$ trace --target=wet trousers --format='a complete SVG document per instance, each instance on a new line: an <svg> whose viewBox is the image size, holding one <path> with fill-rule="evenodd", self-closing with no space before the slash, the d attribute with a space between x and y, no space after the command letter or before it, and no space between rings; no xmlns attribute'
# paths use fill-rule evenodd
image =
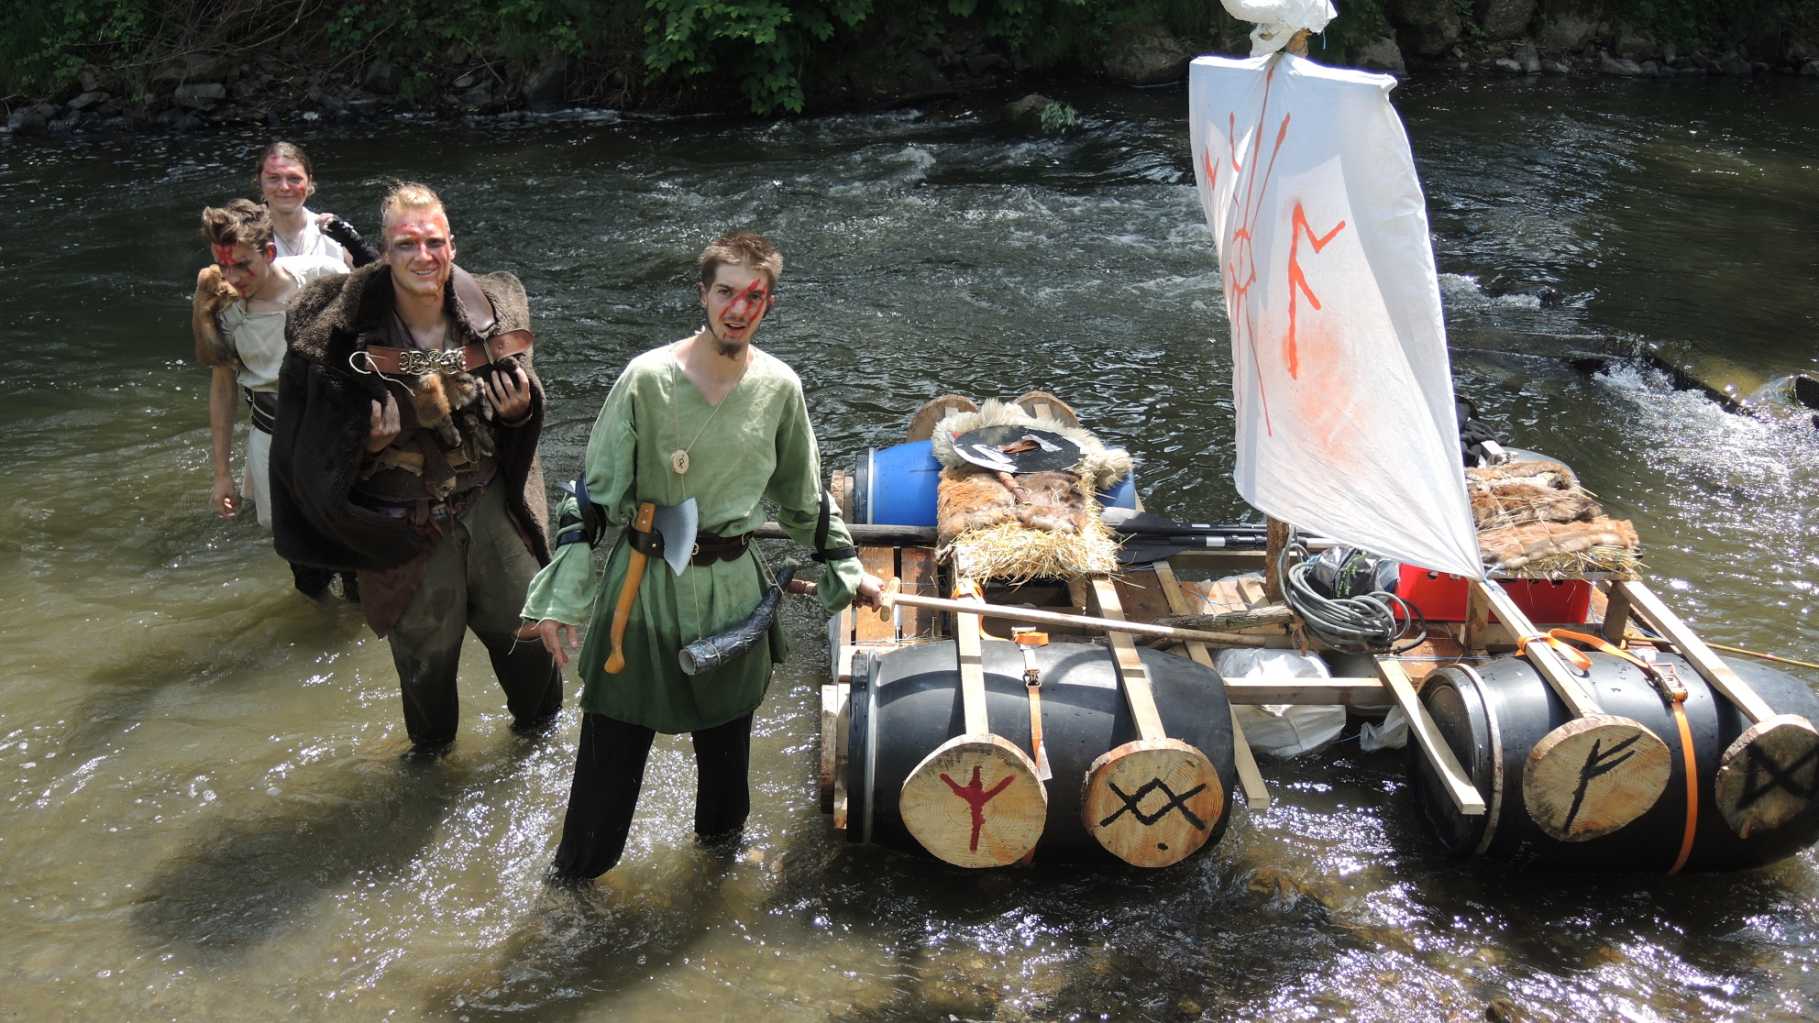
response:
<svg viewBox="0 0 1819 1023"><path fill-rule="evenodd" d="M561 840L550 872L557 881L574 881L598 877L618 863L627 840L655 731L590 712L583 717L575 770ZM750 810L748 782L752 717L749 713L726 723L691 733L698 774L694 826L698 837L711 841L730 837L741 830Z"/></svg>
<svg viewBox="0 0 1819 1023"><path fill-rule="evenodd" d="M465 633L470 628L485 646L518 731L534 730L552 721L562 705L562 678L552 658L536 640L516 640L520 609L530 581L540 567L509 518L502 486L490 485L479 499L443 525L443 532L431 550L422 580L386 637L399 674L406 728L414 749L431 753L454 742L458 725L457 671Z"/></svg>

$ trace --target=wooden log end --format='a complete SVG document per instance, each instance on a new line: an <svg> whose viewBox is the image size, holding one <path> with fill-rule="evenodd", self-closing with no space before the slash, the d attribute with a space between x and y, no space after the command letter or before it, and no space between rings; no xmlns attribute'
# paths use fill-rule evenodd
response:
<svg viewBox="0 0 1819 1023"><path fill-rule="evenodd" d="M907 829L929 853L949 864L971 868L996 867L1020 862L1034 849L1047 823L1047 794L1028 755L1005 738L988 734L973 734L948 740L928 755L910 772L900 791L899 814Z"/></svg>
<svg viewBox="0 0 1819 1023"><path fill-rule="evenodd" d="M1206 843L1226 810L1226 794L1215 767L1201 750L1179 739L1161 738L1130 741L1099 756L1091 765L1083 781L1082 818L1085 829L1113 855L1134 866L1156 868L1172 865L1189 857Z"/></svg>
<svg viewBox="0 0 1819 1023"><path fill-rule="evenodd" d="M1562 842L1584 842L1614 833L1652 809L1665 791L1671 770L1671 755L1665 743L1651 731L1631 719L1599 714L1576 718L1545 734L1528 754L1521 786L1527 812L1544 833Z"/></svg>
<svg viewBox="0 0 1819 1023"><path fill-rule="evenodd" d="M1819 785L1819 732L1808 719L1794 715L1774 715L1747 728L1723 753L1714 782L1714 799L1723 818L1741 839L1776 830L1810 813Z"/></svg>

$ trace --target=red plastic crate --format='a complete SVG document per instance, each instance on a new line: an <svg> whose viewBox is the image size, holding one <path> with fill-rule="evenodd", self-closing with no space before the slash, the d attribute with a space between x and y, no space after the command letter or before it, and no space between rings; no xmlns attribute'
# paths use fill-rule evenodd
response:
<svg viewBox="0 0 1819 1023"><path fill-rule="evenodd" d="M1560 624L1583 624L1589 620L1592 586L1589 580L1542 580L1512 579L1499 582L1513 601L1535 623ZM1466 578L1403 564L1400 568L1397 595L1415 607L1430 622L1464 622L1467 616L1469 584Z"/></svg>

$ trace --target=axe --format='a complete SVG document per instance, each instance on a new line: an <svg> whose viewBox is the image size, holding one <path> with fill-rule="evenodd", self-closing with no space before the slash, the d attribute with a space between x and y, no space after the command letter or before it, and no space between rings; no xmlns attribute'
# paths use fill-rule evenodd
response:
<svg viewBox="0 0 1819 1023"><path fill-rule="evenodd" d="M611 652L604 666L605 673L618 674L624 667L623 638L650 554L654 554L666 562L674 574L680 576L687 567L693 552L698 523L698 508L694 499L690 498L680 505L659 506L647 501L639 504L631 526L632 534L628 539L631 549L627 572L614 608L610 631Z"/></svg>

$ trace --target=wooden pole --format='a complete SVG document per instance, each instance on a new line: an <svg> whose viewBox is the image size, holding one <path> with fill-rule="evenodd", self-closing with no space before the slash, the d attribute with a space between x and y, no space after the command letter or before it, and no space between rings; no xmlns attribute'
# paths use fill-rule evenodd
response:
<svg viewBox="0 0 1819 1023"><path fill-rule="evenodd" d="M1228 645L1257 645L1261 636L1203 631L1117 619L1070 614L1029 608L995 605L975 600L953 600L900 593L896 580L891 580L881 598L881 614L900 604L962 614L1112 634L1140 635L1184 642L1194 641Z"/></svg>
<svg viewBox="0 0 1819 1023"><path fill-rule="evenodd" d="M1280 569L1282 551L1288 544L1290 526L1286 523L1273 517L1267 517L1267 528L1265 578L1265 591L1268 602L1277 604L1285 602Z"/></svg>

